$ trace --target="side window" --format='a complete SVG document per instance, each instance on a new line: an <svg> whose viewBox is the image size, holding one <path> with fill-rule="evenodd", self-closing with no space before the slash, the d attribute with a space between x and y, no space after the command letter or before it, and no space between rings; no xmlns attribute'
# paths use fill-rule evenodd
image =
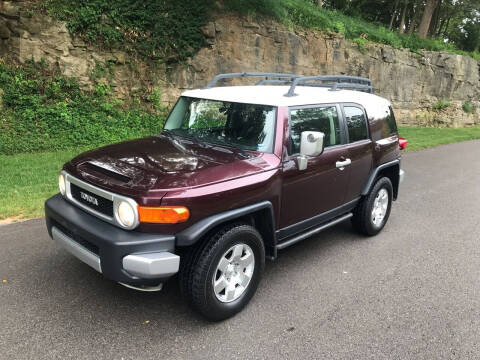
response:
<svg viewBox="0 0 480 360"><path fill-rule="evenodd" d="M396 121L394 115L393 110L391 106L389 106L387 119L386 120L389 130L389 135L396 134L398 130L397 129Z"/></svg>
<svg viewBox="0 0 480 360"><path fill-rule="evenodd" d="M362 109L358 107L350 106L344 106L344 111L348 130L349 138L349 143L353 142L366 139L368 138L367 125L364 113Z"/></svg>
<svg viewBox="0 0 480 360"><path fill-rule="evenodd" d="M294 154L299 153L300 147L301 133L304 131L319 131L325 133L325 147L341 144L341 135L338 114L335 106L328 106L326 107L322 107L295 109L290 111L290 154Z"/></svg>

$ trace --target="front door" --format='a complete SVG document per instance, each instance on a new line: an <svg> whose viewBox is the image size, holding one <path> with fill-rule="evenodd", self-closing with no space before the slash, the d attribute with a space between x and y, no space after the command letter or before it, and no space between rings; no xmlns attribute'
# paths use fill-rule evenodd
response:
<svg viewBox="0 0 480 360"><path fill-rule="evenodd" d="M310 224L315 225L314 217L341 206L345 200L345 191L348 185L350 167L337 167L339 162L347 160L349 155L346 145L346 134L343 124L340 120L340 105L327 105L289 108L289 120L290 124L289 139L289 155L283 162L283 182L280 221L280 238L291 235L295 230L304 228ZM299 171L297 164L297 159L300 149L300 140L302 131L322 131L325 135L325 149L322 155L314 157L309 157L307 168Z"/></svg>

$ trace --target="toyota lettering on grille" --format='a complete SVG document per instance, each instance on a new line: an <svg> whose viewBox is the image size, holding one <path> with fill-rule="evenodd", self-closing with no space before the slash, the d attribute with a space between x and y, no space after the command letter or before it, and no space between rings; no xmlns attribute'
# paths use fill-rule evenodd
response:
<svg viewBox="0 0 480 360"><path fill-rule="evenodd" d="M90 195L83 192L80 192L80 195L81 199L92 204L97 206L99 205L98 200L98 199Z"/></svg>

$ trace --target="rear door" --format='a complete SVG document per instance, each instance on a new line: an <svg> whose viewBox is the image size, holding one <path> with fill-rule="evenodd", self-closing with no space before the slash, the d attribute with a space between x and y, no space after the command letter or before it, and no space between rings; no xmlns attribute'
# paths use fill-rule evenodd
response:
<svg viewBox="0 0 480 360"><path fill-rule="evenodd" d="M348 184L349 166L337 169L337 162L346 160L350 154L346 144L346 137L345 130L340 117L341 109L339 105L332 104L313 106L293 107L289 109L289 153L283 164L283 182L280 221L280 228L290 227L290 231L281 231L280 237L295 231L295 224L302 226L301 222L308 227L308 220L312 218L342 205L345 201L345 190ZM308 164L306 170L298 170L297 159L300 149L300 140L302 131L320 131L325 133L325 149L322 155L308 158Z"/></svg>
<svg viewBox="0 0 480 360"><path fill-rule="evenodd" d="M372 169L372 141L370 138L366 112L362 106L357 104L341 104L342 112L347 132L347 141L348 157L351 161L350 167L350 177L346 193L345 202L349 202L359 197L367 181Z"/></svg>

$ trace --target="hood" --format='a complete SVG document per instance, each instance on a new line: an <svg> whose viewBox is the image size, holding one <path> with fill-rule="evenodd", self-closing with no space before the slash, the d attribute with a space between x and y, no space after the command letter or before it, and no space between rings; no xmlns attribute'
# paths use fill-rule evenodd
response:
<svg viewBox="0 0 480 360"><path fill-rule="evenodd" d="M161 134L157 136L133 140L111 145L83 153L75 158L65 165L65 169L73 175L79 178L107 189L127 195L133 195L156 190L161 197L169 190L200 186L252 174L273 168L271 156L264 157L262 153L241 151L229 147L205 143L198 143L185 138Z"/></svg>

